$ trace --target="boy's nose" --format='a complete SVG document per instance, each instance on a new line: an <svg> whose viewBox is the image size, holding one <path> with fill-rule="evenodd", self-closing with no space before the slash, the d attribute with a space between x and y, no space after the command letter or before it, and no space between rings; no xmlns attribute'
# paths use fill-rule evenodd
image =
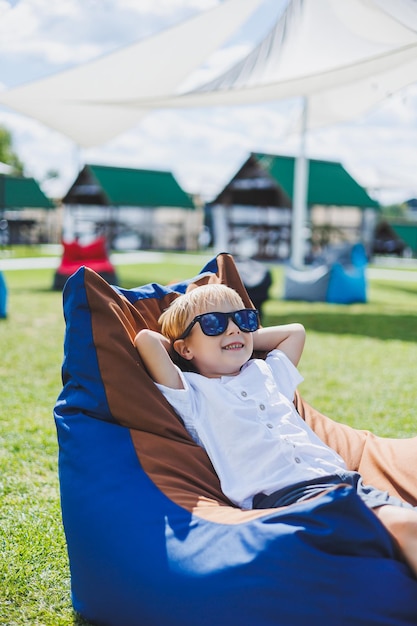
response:
<svg viewBox="0 0 417 626"><path fill-rule="evenodd" d="M240 332L240 330L238 326L232 318L230 317L228 321L228 325L226 331L229 334L238 332L239 334Z"/></svg>

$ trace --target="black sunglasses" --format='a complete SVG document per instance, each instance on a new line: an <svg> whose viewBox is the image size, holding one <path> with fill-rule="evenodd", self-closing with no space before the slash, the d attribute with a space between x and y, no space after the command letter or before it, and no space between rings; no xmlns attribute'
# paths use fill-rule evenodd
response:
<svg viewBox="0 0 417 626"><path fill-rule="evenodd" d="M226 331L230 319L232 319L241 331L246 332L255 332L259 327L259 312L255 309L242 309L230 313L214 312L204 313L196 316L178 339L183 339L187 337L196 323L199 322L202 332L207 336L216 336L220 335Z"/></svg>

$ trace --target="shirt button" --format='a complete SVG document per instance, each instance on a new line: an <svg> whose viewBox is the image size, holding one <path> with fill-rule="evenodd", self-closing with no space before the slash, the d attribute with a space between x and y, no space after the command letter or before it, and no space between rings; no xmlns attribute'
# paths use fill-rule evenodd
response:
<svg viewBox="0 0 417 626"><path fill-rule="evenodd" d="M247 397L247 392L245 391L241 391L241 396L243 397Z"/></svg>
<svg viewBox="0 0 417 626"><path fill-rule="evenodd" d="M301 459L299 457L295 457L295 459L294 459L297 464L301 463Z"/></svg>
<svg viewBox="0 0 417 626"><path fill-rule="evenodd" d="M264 411L265 410L265 406L264 404L260 404L259 407L261 411Z"/></svg>
<svg viewBox="0 0 417 626"><path fill-rule="evenodd" d="M273 427L273 424L271 423L267 423L266 426L270 429L274 428Z"/></svg>

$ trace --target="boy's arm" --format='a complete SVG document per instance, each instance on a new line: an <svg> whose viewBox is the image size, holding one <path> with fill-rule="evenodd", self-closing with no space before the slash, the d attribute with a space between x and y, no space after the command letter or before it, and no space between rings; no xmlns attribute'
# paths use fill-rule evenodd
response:
<svg viewBox="0 0 417 626"><path fill-rule="evenodd" d="M169 354L171 347L170 343L161 333L147 329L142 329L135 337L134 344L140 355L146 368L154 382L161 384L174 389L182 389L183 385L179 374Z"/></svg>
<svg viewBox="0 0 417 626"><path fill-rule="evenodd" d="M254 346L254 350L257 350L269 352L277 348L286 354L295 366L299 363L304 347L306 333L302 324L296 323L262 328L253 333Z"/></svg>

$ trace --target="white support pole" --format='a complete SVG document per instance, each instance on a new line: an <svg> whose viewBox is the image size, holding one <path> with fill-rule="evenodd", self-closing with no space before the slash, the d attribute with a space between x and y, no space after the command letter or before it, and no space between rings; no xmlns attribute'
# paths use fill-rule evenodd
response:
<svg viewBox="0 0 417 626"><path fill-rule="evenodd" d="M83 151L81 147L77 144L75 144L74 149L74 160L77 172L77 176L78 175L84 166L83 153Z"/></svg>
<svg viewBox="0 0 417 626"><path fill-rule="evenodd" d="M308 113L308 104L307 97L303 97L302 123L299 154L295 161L293 203L291 241L291 264L295 267L301 268L304 264L305 248L305 236L307 216L308 173L308 161L306 155L307 123Z"/></svg>
<svg viewBox="0 0 417 626"><path fill-rule="evenodd" d="M214 251L217 253L229 251L229 232L226 208L224 205L213 205L212 212L213 221Z"/></svg>

